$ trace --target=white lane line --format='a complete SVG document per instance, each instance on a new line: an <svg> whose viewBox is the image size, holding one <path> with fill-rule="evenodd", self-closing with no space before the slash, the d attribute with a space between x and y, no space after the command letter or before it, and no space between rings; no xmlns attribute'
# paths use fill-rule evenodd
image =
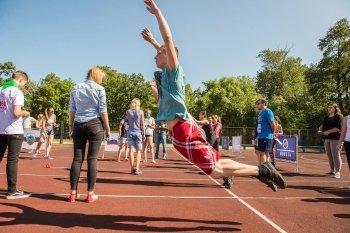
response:
<svg viewBox="0 0 350 233"><path fill-rule="evenodd" d="M215 197L211 196L176 196L154 195L118 195L102 194L98 194L99 197L114 198L128 198L153 199L151 198L158 199L233 199L262 200L293 200L314 199L340 199L345 200L350 199L350 197L336 197L332 196L328 197L251 197L219 196ZM68 196L71 194L67 193L49 193L33 192L30 194L35 195L41 195L62 196ZM6 194L6 192L0 190L0 194ZM79 194L79 196L86 196L86 194Z"/></svg>
<svg viewBox="0 0 350 233"><path fill-rule="evenodd" d="M250 205L241 198L229 190L227 189L223 189L227 192L232 196L234 197L245 206L269 224L274 228L280 232L283 233L288 233L279 226L256 209ZM173 149L170 149L173 151L178 155L184 160L186 161L186 160L177 150ZM217 184L221 186L221 185L219 182L208 175L207 176L207 177ZM200 168L196 165L192 163L193 162L187 160L187 161L198 169L200 170Z"/></svg>

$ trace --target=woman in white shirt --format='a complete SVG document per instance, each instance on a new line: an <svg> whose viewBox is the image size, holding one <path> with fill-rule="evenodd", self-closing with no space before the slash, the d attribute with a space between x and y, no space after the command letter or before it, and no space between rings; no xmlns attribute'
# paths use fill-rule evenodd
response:
<svg viewBox="0 0 350 233"><path fill-rule="evenodd" d="M343 145L344 145L345 150L348 164L350 171L350 115L345 116L342 121L341 133L337 147L340 152ZM350 186L346 187L350 189ZM349 113L350 111L350 106L349 108Z"/></svg>

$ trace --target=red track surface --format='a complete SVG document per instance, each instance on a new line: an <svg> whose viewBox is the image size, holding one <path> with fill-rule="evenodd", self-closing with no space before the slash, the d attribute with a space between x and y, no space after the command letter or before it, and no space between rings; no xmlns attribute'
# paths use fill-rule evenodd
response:
<svg viewBox="0 0 350 233"><path fill-rule="evenodd" d="M142 163L143 174L138 176L129 174L129 163L124 161L119 163L113 161L114 156L111 152L106 154L107 159L98 161L99 172L95 192L100 196L97 202L88 204L83 201L86 193L86 166L84 162L79 190L83 194L75 204L66 202L69 191L69 169L72 158L72 145L54 145L52 154L55 159L51 162L52 169L44 168L44 160L40 159L31 160L29 154L22 153L19 167L18 188L34 193L31 198L15 200L6 200L3 195L6 188L5 159L0 166L0 228L0 232L37 232L132 232L231 232L235 231L252 232L350 232L350 189L344 188L350 185L349 171L344 157L342 175L341 179L328 178L324 174L329 171L325 154L302 154L299 168L302 172L295 172L295 165L280 161L277 166L287 178L288 188L275 193L256 179L235 177L234 186L229 193L171 149L166 161L158 160L156 164ZM241 154L232 154L236 161L256 164L256 158L252 150L246 150Z"/></svg>

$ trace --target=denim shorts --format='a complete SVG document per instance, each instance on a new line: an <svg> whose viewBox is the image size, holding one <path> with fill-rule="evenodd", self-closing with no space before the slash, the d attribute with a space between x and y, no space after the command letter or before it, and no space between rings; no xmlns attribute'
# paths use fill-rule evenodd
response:
<svg viewBox="0 0 350 233"><path fill-rule="evenodd" d="M258 139L258 141L257 150L263 152L272 152L273 139Z"/></svg>
<svg viewBox="0 0 350 233"><path fill-rule="evenodd" d="M132 132L128 132L128 147L131 148L135 148L137 150L142 150L142 136L141 132L134 132L130 131Z"/></svg>

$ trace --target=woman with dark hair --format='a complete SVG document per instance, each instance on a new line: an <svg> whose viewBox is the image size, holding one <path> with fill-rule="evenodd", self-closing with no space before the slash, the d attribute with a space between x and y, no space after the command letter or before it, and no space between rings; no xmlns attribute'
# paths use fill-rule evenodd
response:
<svg viewBox="0 0 350 233"><path fill-rule="evenodd" d="M106 76L103 70L98 67L94 67L89 70L86 81L75 85L70 94L69 111L69 131L73 138L74 150L74 156L70 171L70 182L71 192L68 201L71 202L75 202L77 195L77 190L78 182L80 177L81 167L84 160L87 142L88 142L87 163L87 185L88 191L86 199L86 202L90 203L95 201L99 198L94 192L97 173L97 159L102 141L105 133L107 139L110 137L110 131L107 108L105 88L100 85Z"/></svg>
<svg viewBox="0 0 350 233"><path fill-rule="evenodd" d="M324 145L328 158L330 168L330 172L326 174L339 180L340 176L340 173L342 162L340 154L340 150L337 147L339 142L341 127L341 123L343 116L338 106L335 102L330 102L328 105L328 112L327 116L323 120L321 125L319 128L319 132L323 134L324 140Z"/></svg>
<svg viewBox="0 0 350 233"><path fill-rule="evenodd" d="M216 139L216 140L213 145L213 148L217 150L218 152L219 150L220 136L222 129L221 118L217 115L215 115L211 118L213 119L212 128L213 128Z"/></svg>
<svg viewBox="0 0 350 233"><path fill-rule="evenodd" d="M342 121L341 133L337 148L340 152L343 145L344 145L345 150L348 164L350 171L350 115L345 116ZM348 110L350 114L350 106ZM350 189L350 186L346 187Z"/></svg>
<svg viewBox="0 0 350 233"><path fill-rule="evenodd" d="M217 138L214 132L212 125L208 119L207 120L207 116L206 111L201 111L199 114L198 120L196 120L197 124L200 125L203 130L204 131L207 142L209 142L211 146L212 145L214 149L218 151L218 143ZM228 189L232 188L233 181L231 176L227 177L224 177L223 179L224 181L223 186ZM213 146L216 145L216 147Z"/></svg>

